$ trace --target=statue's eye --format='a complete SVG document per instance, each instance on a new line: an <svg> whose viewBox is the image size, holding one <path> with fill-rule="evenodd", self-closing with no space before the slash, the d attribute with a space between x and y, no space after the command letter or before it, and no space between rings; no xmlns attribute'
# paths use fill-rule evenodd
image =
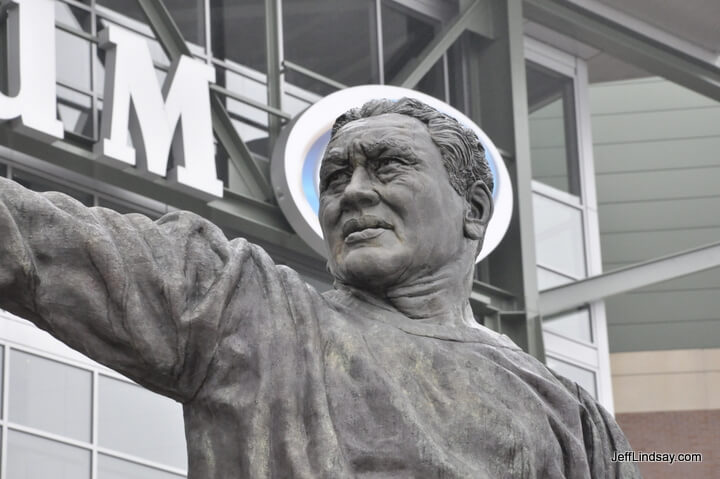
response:
<svg viewBox="0 0 720 479"><path fill-rule="evenodd" d="M382 157L377 160L377 164L375 170L376 174L383 176L393 175L398 173L403 165L407 164L403 159L395 157Z"/></svg>
<svg viewBox="0 0 720 479"><path fill-rule="evenodd" d="M336 188L343 185L347 183L350 176L349 169L339 169L329 174L325 179L323 183L324 185L324 189L331 189Z"/></svg>

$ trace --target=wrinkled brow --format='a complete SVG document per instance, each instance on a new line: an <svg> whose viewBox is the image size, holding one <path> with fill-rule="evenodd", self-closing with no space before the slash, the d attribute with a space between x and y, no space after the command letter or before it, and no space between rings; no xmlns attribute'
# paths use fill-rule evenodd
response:
<svg viewBox="0 0 720 479"><path fill-rule="evenodd" d="M364 156L368 158L376 157L388 151L395 155L405 156L413 159L416 155L411 143L397 138L382 138L372 142L353 142L343 149L332 147L325 155L322 161L321 170L321 174L326 164L330 166L344 167L348 164L350 156L348 149L361 150Z"/></svg>

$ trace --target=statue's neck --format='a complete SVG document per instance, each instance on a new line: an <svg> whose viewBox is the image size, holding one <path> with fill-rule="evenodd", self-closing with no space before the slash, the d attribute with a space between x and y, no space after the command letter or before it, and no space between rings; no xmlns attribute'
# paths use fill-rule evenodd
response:
<svg viewBox="0 0 720 479"><path fill-rule="evenodd" d="M354 294L368 301L382 307L393 309L411 319L428 323L440 324L452 326L476 326L469 303L470 285L470 280L459 281L456 275L451 276L440 274L431 276L426 276L417 281L390 288L380 293L360 289L350 286L343 286Z"/></svg>

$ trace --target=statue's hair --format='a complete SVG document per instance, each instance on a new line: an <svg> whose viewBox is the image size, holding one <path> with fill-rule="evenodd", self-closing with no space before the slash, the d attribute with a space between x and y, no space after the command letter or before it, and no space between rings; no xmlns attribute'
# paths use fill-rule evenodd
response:
<svg viewBox="0 0 720 479"><path fill-rule="evenodd" d="M389 113L403 114L417 119L425 124L433 141L439 149L452 186L461 197L467 198L470 187L478 180L482 180L487 186L489 190L493 191L493 178L484 153L484 149L477 136L473 131L460 125L457 120L415 99L405 97L399 100L379 99L369 101L360 107L351 109L336 119L331 134L331 140L343 126L353 121Z"/></svg>

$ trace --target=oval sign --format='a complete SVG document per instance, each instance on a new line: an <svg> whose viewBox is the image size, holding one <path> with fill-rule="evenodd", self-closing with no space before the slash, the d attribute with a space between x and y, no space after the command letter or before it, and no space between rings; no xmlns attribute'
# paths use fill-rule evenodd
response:
<svg viewBox="0 0 720 479"><path fill-rule="evenodd" d="M329 139L332 126L336 118L351 108L359 107L369 100L382 98L396 100L405 97L415 98L456 119L459 123L475 132L484 148L486 157L494 178L493 196L495 208L486 233L483 247L476 260L480 261L495 249L505 235L511 219L513 204L512 187L508 171L499 152L487 135L471 120L453 107L435 98L420 92L399 87L383 85L364 85L341 90L327 96L311 106L284 128L273 151L271 163L271 178L278 204L291 225L300 237L315 251L326 258L327 254L318 217L319 199L319 168Z"/></svg>

